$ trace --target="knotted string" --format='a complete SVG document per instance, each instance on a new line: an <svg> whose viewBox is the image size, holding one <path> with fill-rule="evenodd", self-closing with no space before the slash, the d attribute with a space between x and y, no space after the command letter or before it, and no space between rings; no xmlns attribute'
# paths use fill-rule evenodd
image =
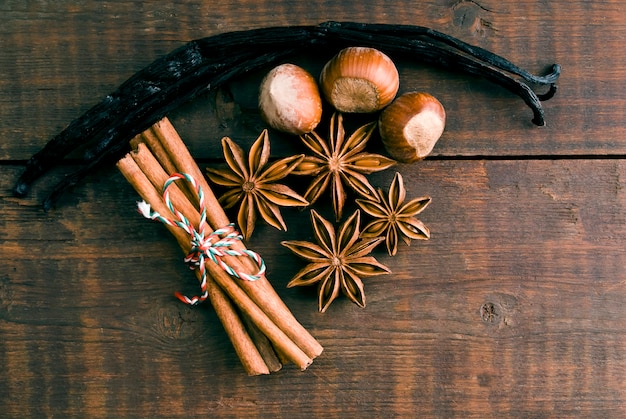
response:
<svg viewBox="0 0 626 419"><path fill-rule="evenodd" d="M204 194L200 185L191 175L183 173L175 173L163 185L163 199L169 210L178 219L168 218L151 209L150 205L144 201L138 202L138 210L146 218L159 221L167 225L181 228L190 236L191 248L184 261L189 264L192 270L198 269L200 273L200 284L202 295L191 297L185 296L178 292L175 293L176 297L187 304L195 305L208 299L207 280L205 261L206 257L230 275L243 280L254 281L262 277L266 269L263 259L255 252L248 250L235 250L230 247L235 243L244 239L235 229L232 223L216 230L207 235L205 233L207 214ZM197 230L188 220L171 202L168 189L176 180L185 180L193 186L199 200L200 220ZM259 271L253 275L237 270L222 260L223 256L246 256L252 259L259 267Z"/></svg>

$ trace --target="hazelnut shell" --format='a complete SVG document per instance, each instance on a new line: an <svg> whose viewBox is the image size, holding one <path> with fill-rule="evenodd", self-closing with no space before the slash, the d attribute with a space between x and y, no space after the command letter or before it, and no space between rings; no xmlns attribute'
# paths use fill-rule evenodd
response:
<svg viewBox="0 0 626 419"><path fill-rule="evenodd" d="M427 93L419 92L410 92L397 97L388 107L384 109L379 118L379 130L383 144L390 156L401 162L408 163L421 160L431 153L436 143L444 131L446 115L443 105L433 96Z"/></svg>
<svg viewBox="0 0 626 419"><path fill-rule="evenodd" d="M399 87L399 76L397 68L391 59L379 50L367 47L349 47L342 50L327 63L322 70L320 77L320 87L325 98L333 107L339 111L347 113L368 113L375 112L385 107L394 99Z"/></svg>
<svg viewBox="0 0 626 419"><path fill-rule="evenodd" d="M272 128L292 134L299 135L313 131L320 121L322 113L322 102L317 83L314 77L304 69L294 64L282 64L272 69L262 80L259 91L259 108L261 116Z"/></svg>

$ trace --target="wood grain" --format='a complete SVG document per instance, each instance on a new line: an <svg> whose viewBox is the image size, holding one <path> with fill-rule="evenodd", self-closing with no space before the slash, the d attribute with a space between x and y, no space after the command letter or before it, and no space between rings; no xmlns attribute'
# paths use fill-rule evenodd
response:
<svg viewBox="0 0 626 419"><path fill-rule="evenodd" d="M190 0L166 3L129 1L29 2L6 0L0 3L0 261L0 416L5 417L415 417L624 417L626 397L626 189L626 104L624 44L626 24L620 1L429 1L421 2L368 0L348 5L344 2L246 1L242 2ZM409 196L431 195L433 202L420 216L433 233L431 240L401 247L395 258L378 249L374 255L394 273L365 280L367 307L362 309L341 298L325 314L318 314L315 289L285 289L302 262L278 244L281 240L312 240L308 211L282 210L289 230L283 233L260 223L248 245L265 257L273 285L298 319L326 349L305 373L288 364L278 375L246 377L211 307L186 307L173 297L173 291L196 293L196 278L183 265L179 248L162 226L135 213L136 194L112 166L100 169L63 198L58 209L44 214L39 204L50 186L75 167L72 159L40 182L26 199L13 199L11 189L27 158L64 126L139 69L186 41L227 31L275 25L312 24L331 19L430 26L499 53L536 73L556 61L563 66L559 93L545 104L547 127L532 127L530 111L516 98L486 82L399 59L402 90L422 89L437 95L448 111L448 126L431 159L371 176L373 185L387 189L395 170L402 172ZM263 127L255 110L258 73L247 76L222 91L179 108L170 117L201 165L220 164L219 138L228 134L247 148ZM287 155L298 149L292 140L272 133L272 156ZM323 63L303 53L293 58L314 72Z"/></svg>
<svg viewBox="0 0 626 419"><path fill-rule="evenodd" d="M73 119L113 90L133 73L186 41L227 31L274 25L315 24L329 19L416 24L432 27L493 51L534 72L540 72L556 61L564 67L557 97L545 103L547 124L544 129L532 126L530 112L518 98L487 82L424 66L414 62L401 62L402 79L401 90L426 90L437 96L448 109L448 129L434 153L441 156L470 155L549 155L626 154L626 105L623 92L626 63L621 53L626 28L619 1L538 3L533 1L510 2L428 1L418 7L403 1L389 5L371 0L347 7L340 2L327 2L323 8L307 3L257 1L234 11L230 3L216 5L200 1L183 1L169 6L123 1L110 3L58 1L52 6L27 7L17 0L3 1L2 54L0 61L0 97L6 98L0 112L0 137L12 139L0 143L0 158L24 160ZM235 92L238 103L216 112L209 99L194 102L172 116L197 156L218 155L217 140L226 134L248 138L258 133L259 121L242 119L240 113L248 114L257 105L254 88ZM314 71L318 66L304 62ZM251 75L248 82L257 80Z"/></svg>
<svg viewBox="0 0 626 419"><path fill-rule="evenodd" d="M176 414L181 404L199 414L272 415L295 413L318 415L330 407L336 415L362 414L374 416L391 411L401 416L417 412L423 415L469 417L482 413L539 416L553 412L568 416L583 412L615 417L624 399L624 280L625 197L622 184L626 169L622 162L602 160L531 161L484 161L424 162L418 167L400 167L408 177L409 195L430 194L434 201L420 218L433 230L432 240L401 248L397 258L378 251L376 257L394 270L392 275L366 280L367 307L363 310L341 299L326 314L317 314L313 290L284 288L300 262L277 244L281 239L311 234L308 219L296 211L286 212L289 229L285 234L261 225L249 245L266 258L275 287L302 323L320 340L327 350L304 374L288 367L279 375L260 379L245 377L211 309L182 307L170 294L179 288L193 290L194 280L183 268L175 245L160 225L143 220L132 210L134 195L115 172L99 185L98 199L94 199L90 185L78 189L76 201L46 216L4 195L1 304L3 408L6 413L59 414ZM391 172L373 179L382 188L391 181ZM3 185L14 175L14 168L2 176Z"/></svg>

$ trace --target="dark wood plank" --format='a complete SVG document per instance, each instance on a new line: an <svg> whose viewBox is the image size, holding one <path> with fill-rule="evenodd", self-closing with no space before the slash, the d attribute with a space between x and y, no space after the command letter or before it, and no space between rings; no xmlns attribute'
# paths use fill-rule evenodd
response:
<svg viewBox="0 0 626 419"><path fill-rule="evenodd" d="M567 2L428 1L420 2L368 0L348 5L344 2L249 1L241 3L186 0L167 4L131 1L31 2L4 0L0 6L0 294L0 417L170 417L191 414L215 417L589 417L625 416L626 278L626 197L624 193L626 134L623 41L626 29L621 1ZM393 259L378 249L375 256L394 273L366 280L367 308L361 309L341 298L324 315L317 313L315 290L284 288L302 263L278 243L286 239L311 239L308 213L285 210L287 233L260 224L249 244L267 260L270 280L295 315L324 345L325 351L305 373L289 365L273 376L247 378L210 306L187 308L172 296L173 291L196 292L195 277L183 266L178 248L162 226L142 219L135 211L136 193L111 166L96 172L63 199L58 209L44 214L39 205L50 185L76 167L66 164L41 181L26 199L14 199L9 192L25 160L73 119L138 70L186 41L227 31L288 24L313 24L330 19L427 25L503 55L536 73L555 61L564 66L558 94L545 104L548 127L532 127L529 111L518 98L486 82L399 59L403 91L418 89L436 94L448 109L448 127L430 160L394 168L404 174L409 196L431 195L434 202L419 216L432 230L432 240L403 247ZM264 127L255 110L259 71L231 84L229 88L186 105L169 115L201 165L219 162L219 139L225 134L248 146ZM292 154L299 146L292 139L272 133L272 155ZM303 53L293 59L316 73L324 62ZM386 188L394 175L392 170L371 177L374 185Z"/></svg>
<svg viewBox="0 0 626 419"><path fill-rule="evenodd" d="M448 110L448 129L434 153L441 156L470 155L568 155L605 154L622 155L626 153L624 83L626 64L621 53L626 26L620 1L538 3L530 0L517 2L479 1L427 1L418 5L405 1L392 3L370 0L346 7L343 2L326 2L322 8L313 3L255 1L234 10L232 4L196 1L183 1L168 5L119 1L110 3L58 1L53 4L27 5L18 0L7 0L2 4L3 23L0 33L3 52L0 56L0 121L0 137L11 140L0 143L0 158L21 160L28 157L77 116L113 90L129 76L158 57L190 40L223 32L274 25L313 24L330 19L413 24L429 26L506 56L521 66L538 73L556 61L563 66L560 90L555 98L545 103L548 127L538 128L530 124L531 115L520 99L486 82L402 61L402 90L426 90L439 97ZM260 121L242 119L256 106L254 88L233 89L238 102L215 111L208 99L197 101L174 114L191 147L198 156L210 157L218 154L217 140L227 134L246 139L253 138L260 130ZM323 63L305 62L313 72ZM258 77L249 76L246 86L258 82Z"/></svg>
<svg viewBox="0 0 626 419"><path fill-rule="evenodd" d="M7 416L50 416L172 416L187 412L216 416L378 416L386 414L450 417L504 416L543 417L551 415L617 417L623 414L625 361L624 357L626 197L623 186L626 167L622 161L604 160L434 161L396 168L405 176L409 196L431 195L434 201L420 216L432 231L432 240L403 247L393 259L380 250L375 255L393 270L392 275L366 280L367 307L362 310L343 299L334 303L326 314L318 314L313 290L284 288L301 263L277 243L284 239L311 239L307 215L285 210L289 229L285 234L261 225L249 245L266 257L271 281L299 319L325 345L325 352L305 373L288 366L277 375L252 379L244 374L210 307L187 308L170 296L174 290L195 291L194 279L181 263L178 250L161 225L144 220L134 211L135 193L113 169L78 188L63 207L46 215L38 210L35 197L27 201L12 199L6 186L1 189L0 228L2 242L0 284L0 407ZM19 167L6 167L0 174L0 184L7 185ZM374 176L372 182L385 188L394 173L390 171Z"/></svg>

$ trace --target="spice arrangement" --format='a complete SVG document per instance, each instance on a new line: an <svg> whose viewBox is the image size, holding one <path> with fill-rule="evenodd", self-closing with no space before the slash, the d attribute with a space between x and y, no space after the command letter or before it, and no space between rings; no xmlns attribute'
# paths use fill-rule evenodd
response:
<svg viewBox="0 0 626 419"><path fill-rule="evenodd" d="M215 309L248 375L268 374L279 370L284 362L292 362L301 369L307 368L322 351L322 347L295 318L276 293L264 274L265 269L261 257L246 248L227 217L183 142L167 119L163 119L132 142L136 149L118 161L117 167L142 198L139 208L145 217L162 221L187 255L186 260L195 270L201 285L202 295L192 298L176 294L184 303L195 304L208 299ZM172 182L185 179L191 187L185 183L179 186Z"/></svg>
<svg viewBox="0 0 626 419"><path fill-rule="evenodd" d="M339 51L323 68L319 77L319 89L313 76L306 70L292 64L282 64L269 71L259 87L259 109L266 122L275 129L294 134L301 133L299 137L310 155L297 155L280 160L265 171L261 168L267 161L269 146L266 129L253 145L247 159L229 138L223 138L224 156L230 170L207 169L208 177L218 185L232 188L219 199L229 207L241 201L237 219L252 234L257 212L265 213L263 219L278 229L287 230L277 206L312 206L329 191L336 222L341 222L349 191L358 197L354 202L371 220L361 231L361 212L359 208L337 227L311 208L311 222L316 243L301 241L283 241L283 245L308 263L289 282L288 287L318 285L318 311L325 312L341 293L360 307L366 306L363 278L392 272L369 254L384 240L389 255L396 256L399 239L409 245L412 239L429 239L430 231L416 216L431 202L428 196L405 201L406 192L401 174L397 172L387 194L372 187L366 175L390 168L397 162L383 155L366 152L366 147L377 127L386 150L404 162L416 161L428 155L443 132L445 124L445 111L439 101L431 95L421 92L408 92L396 98L399 86L399 74L393 61L381 51L367 47L350 47ZM277 185L271 194L265 180L268 171L276 181L290 174L312 177L303 197L284 185ZM322 94L333 111L327 140L315 129L320 120L319 106ZM344 128L344 115L351 113L369 114L373 120L381 110L379 118L366 124L347 135ZM303 96L302 106L298 106L298 96ZM302 133L304 125L310 132Z"/></svg>
<svg viewBox="0 0 626 419"><path fill-rule="evenodd" d="M80 181L88 173L103 163L116 160L129 150L129 141L179 106L248 72L275 64L296 52L314 48L325 50L354 46L371 47L387 53L395 53L423 63L483 78L500 86L519 96L533 112L533 122L540 126L545 124L544 113L541 102L550 99L556 92L556 83L560 74L560 65L554 64L546 75L534 75L498 55L484 49L468 44L446 34L421 26L328 21L314 26L272 27L225 33L192 41L158 59L131 77L97 104L73 121L29 160L24 171L14 186L14 194L21 197L27 194L33 182L57 165L71 152L82 147L86 149L81 167L53 187L43 204L46 209L51 208L62 193ZM547 91L538 93L534 89L543 87Z"/></svg>
<svg viewBox="0 0 626 419"><path fill-rule="evenodd" d="M213 305L248 375L275 373L288 361L305 370L324 349L287 309L265 276L266 266L260 255L244 246L243 240L250 238L259 219L282 231L287 229L280 207L309 207L314 241L284 240L281 244L306 262L287 286L318 286L318 310L324 313L341 294L361 308L366 306L363 278L392 272L371 254L383 241L389 256L397 255L399 243L430 239L430 231L417 217L431 202L430 197L407 198L402 174L396 173L387 191L372 186L367 176L401 163L417 162L430 154L445 128L446 113L442 103L429 93L416 91L399 94L399 72L388 54L408 56L430 64L485 78L518 95L532 111L535 125L545 125L541 102L553 97L561 68L555 63L546 75L533 75L500 56L428 28L414 26L329 22L314 26L276 27L222 34L190 42L144 68L48 142L44 148L29 160L13 191L16 195L25 196L32 183L79 146L86 148L82 167L55 186L43 205L48 210L62 193L103 162L114 159L120 171L144 200L137 206L142 216L162 223L175 237L200 283L201 295L192 297L176 294L181 301L193 305L208 300ZM206 168L206 178L165 115L174 108L255 69L274 65L259 85L259 113L269 127L300 138L304 152L270 162L269 130L263 130L247 154L233 139L221 139L227 168ZM316 77L292 63L278 63L305 47L340 49ZM350 113L371 115L371 121L348 133L343 120ZM326 219L311 206L329 194L336 223ZM289 175L311 178L302 195L283 180ZM390 157L366 151L371 138L378 137ZM332 108L327 134L319 129L325 105ZM238 206L235 224L230 222L225 211ZM226 190L218 199L206 180ZM344 218L351 195L357 208ZM544 86L542 94L533 89Z"/></svg>

